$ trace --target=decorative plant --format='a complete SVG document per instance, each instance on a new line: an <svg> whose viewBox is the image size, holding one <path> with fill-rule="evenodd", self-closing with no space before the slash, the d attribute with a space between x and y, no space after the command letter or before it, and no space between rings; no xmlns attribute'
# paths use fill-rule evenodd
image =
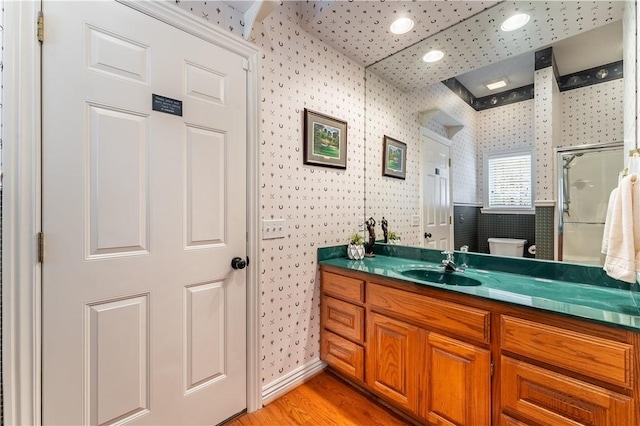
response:
<svg viewBox="0 0 640 426"><path fill-rule="evenodd" d="M364 240L363 236L359 233L355 233L349 237L349 244L354 245L362 245L364 244Z"/></svg>
<svg viewBox="0 0 640 426"><path fill-rule="evenodd" d="M400 241L401 239L400 235L393 231L389 231L388 235L388 239L390 243L396 243Z"/></svg>
<svg viewBox="0 0 640 426"><path fill-rule="evenodd" d="M347 248L347 254L349 259L356 260L360 260L364 258L365 252L364 243L364 239L360 233L355 233L349 237L349 244Z"/></svg>

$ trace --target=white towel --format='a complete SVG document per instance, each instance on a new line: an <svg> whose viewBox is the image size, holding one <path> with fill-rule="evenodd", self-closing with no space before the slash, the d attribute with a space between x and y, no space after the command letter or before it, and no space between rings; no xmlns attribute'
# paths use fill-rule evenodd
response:
<svg viewBox="0 0 640 426"><path fill-rule="evenodd" d="M606 255L608 250L608 242L610 230L611 221L611 217L614 205L617 201L616 199L618 191L617 187L611 191L609 199L607 208L601 247L601 253Z"/></svg>
<svg viewBox="0 0 640 426"><path fill-rule="evenodd" d="M609 233L604 270L613 278L631 283L636 283L636 272L640 272L640 182L637 175L633 174L626 177L620 181L616 197L612 207L609 228Z"/></svg>

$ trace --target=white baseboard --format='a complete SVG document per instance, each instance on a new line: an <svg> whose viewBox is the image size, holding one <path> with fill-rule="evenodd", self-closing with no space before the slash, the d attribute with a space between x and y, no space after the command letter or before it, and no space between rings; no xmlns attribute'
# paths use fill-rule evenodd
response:
<svg viewBox="0 0 640 426"><path fill-rule="evenodd" d="M262 392L262 402L264 406L293 389L307 379L320 372L326 367L326 364L318 358L309 363L298 368L270 383L264 386Z"/></svg>

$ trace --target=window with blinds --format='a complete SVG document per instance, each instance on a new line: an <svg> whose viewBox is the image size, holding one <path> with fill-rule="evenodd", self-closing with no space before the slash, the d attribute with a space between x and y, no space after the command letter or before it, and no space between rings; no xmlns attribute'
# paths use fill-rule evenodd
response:
<svg viewBox="0 0 640 426"><path fill-rule="evenodd" d="M533 183L532 160L532 149L527 150L491 152L485 153L484 158L485 181L484 190L484 210L513 210L525 212L533 210Z"/></svg>

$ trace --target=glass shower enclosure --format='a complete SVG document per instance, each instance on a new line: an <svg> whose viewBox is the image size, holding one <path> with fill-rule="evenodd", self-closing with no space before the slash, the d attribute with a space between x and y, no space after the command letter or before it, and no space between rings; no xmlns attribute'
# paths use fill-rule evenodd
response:
<svg viewBox="0 0 640 426"><path fill-rule="evenodd" d="M557 160L558 180L558 225L557 258L566 262L597 265L604 265L604 255L600 253L607 207L610 193L618 185L618 175L624 166L623 143L613 144L586 145L558 149Z"/></svg>

